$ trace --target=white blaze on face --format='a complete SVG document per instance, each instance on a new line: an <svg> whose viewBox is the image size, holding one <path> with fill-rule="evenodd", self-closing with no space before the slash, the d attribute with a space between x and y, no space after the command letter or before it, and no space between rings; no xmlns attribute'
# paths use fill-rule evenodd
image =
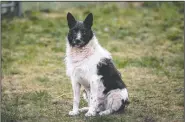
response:
<svg viewBox="0 0 185 122"><path fill-rule="evenodd" d="M80 40L81 38L81 33L79 31L77 34L77 38L76 39Z"/></svg>

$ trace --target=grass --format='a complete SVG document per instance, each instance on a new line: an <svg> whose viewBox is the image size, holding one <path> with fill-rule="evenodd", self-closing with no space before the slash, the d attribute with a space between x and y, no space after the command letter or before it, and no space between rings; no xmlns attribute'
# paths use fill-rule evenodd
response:
<svg viewBox="0 0 185 122"><path fill-rule="evenodd" d="M48 13L42 13L34 11L22 18L14 18L12 21L2 20L2 70L3 74L2 87L2 107L1 105L2 122L62 122L69 122L73 121L78 122L167 122L182 122L184 119L184 89L183 85L184 77L184 29L184 24L183 22L184 16L182 11L183 7L183 2L168 2L157 4L145 3L143 7L138 8L132 7L122 7L112 2L109 3L68 8L62 9L62 11L52 11ZM63 59L65 54L65 39L68 29L66 21L66 15L68 11L74 14L76 18L82 20L91 11L94 15L94 23L93 28L102 46L109 50L112 54L115 64L121 73L124 81L128 87L130 103L123 114L115 114L103 117L96 117L86 118L83 113L75 117L70 117L66 114L72 109L72 92L70 80L65 74L65 67ZM87 105L83 99L80 104L81 107Z"/></svg>

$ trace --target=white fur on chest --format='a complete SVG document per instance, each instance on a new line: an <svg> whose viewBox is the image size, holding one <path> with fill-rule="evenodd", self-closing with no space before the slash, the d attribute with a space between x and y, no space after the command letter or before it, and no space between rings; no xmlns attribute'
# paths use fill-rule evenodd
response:
<svg viewBox="0 0 185 122"><path fill-rule="evenodd" d="M97 74L97 65L103 57L104 58L111 58L111 57L110 53L100 46L96 38L94 36L91 41L90 39L89 45L88 43L84 49L84 50L79 51L79 50L74 51L67 42L66 57L66 72L68 76L73 77L76 81L80 82L80 84L84 85L88 85L92 76L96 76Z"/></svg>

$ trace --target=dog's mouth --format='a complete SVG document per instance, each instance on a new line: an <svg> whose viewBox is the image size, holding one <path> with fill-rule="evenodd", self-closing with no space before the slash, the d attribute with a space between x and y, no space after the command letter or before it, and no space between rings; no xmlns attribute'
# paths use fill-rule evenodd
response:
<svg viewBox="0 0 185 122"><path fill-rule="evenodd" d="M76 48L80 48L84 46L80 45L72 45L72 47Z"/></svg>
<svg viewBox="0 0 185 122"><path fill-rule="evenodd" d="M84 42L80 42L75 44L72 45L72 46L77 48L81 48L86 45L85 44Z"/></svg>

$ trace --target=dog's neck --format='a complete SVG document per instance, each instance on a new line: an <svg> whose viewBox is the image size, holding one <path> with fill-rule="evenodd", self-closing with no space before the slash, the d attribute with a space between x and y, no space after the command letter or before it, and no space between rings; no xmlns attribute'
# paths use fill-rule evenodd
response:
<svg viewBox="0 0 185 122"><path fill-rule="evenodd" d="M79 63L83 61L85 59L86 59L95 53L95 49L97 48L98 44L98 42L95 36L93 36L93 37L89 42L88 44L81 48L73 47L69 46L69 44L67 44L67 49L68 47L67 51L69 52L67 52L68 56L70 56L72 63Z"/></svg>

